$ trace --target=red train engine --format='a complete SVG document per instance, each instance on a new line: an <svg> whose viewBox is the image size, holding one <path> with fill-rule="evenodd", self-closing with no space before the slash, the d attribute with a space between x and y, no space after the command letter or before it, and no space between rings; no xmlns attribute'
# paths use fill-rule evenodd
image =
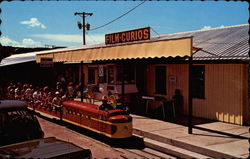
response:
<svg viewBox="0 0 250 159"><path fill-rule="evenodd" d="M132 136L132 116L128 115L126 111L118 109L103 111L105 110L98 110L99 106L94 104L75 101L66 101L63 103L62 112L62 120L73 124L90 130L104 135L111 138L127 138Z"/></svg>
<svg viewBox="0 0 250 159"><path fill-rule="evenodd" d="M119 109L105 110L99 110L99 106L95 104L88 103L76 101L65 101L61 107L57 107L50 109L46 106L38 106L30 105L30 108L44 116L51 118L55 118L87 129L106 136L112 138L127 138L132 136L132 118L126 111Z"/></svg>

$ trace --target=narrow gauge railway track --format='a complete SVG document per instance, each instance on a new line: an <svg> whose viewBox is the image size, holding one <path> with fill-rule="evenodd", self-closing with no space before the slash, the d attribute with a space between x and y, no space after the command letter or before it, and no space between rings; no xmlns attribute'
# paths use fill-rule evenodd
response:
<svg viewBox="0 0 250 159"><path fill-rule="evenodd" d="M145 148L141 150L133 149L129 149L113 148L116 150L122 153L124 153L120 155L120 156L125 159L174 159L178 158L167 154L162 153L156 150L154 150L150 148L145 147Z"/></svg>
<svg viewBox="0 0 250 159"><path fill-rule="evenodd" d="M135 136L130 137L132 138L124 139L111 139L102 135L93 132L66 122L61 121L54 118L49 118L52 116L44 116L44 114L41 114L37 113L38 117L43 119L54 124L59 125L72 132L82 137L86 138L92 142L101 145L105 147L110 148L117 152L118 156L114 157L120 159L151 159L172 158L176 158L176 157L166 154L160 152L156 150L154 150L145 146L142 138ZM107 156L103 156L104 159ZM57 135L56 132L55 135Z"/></svg>

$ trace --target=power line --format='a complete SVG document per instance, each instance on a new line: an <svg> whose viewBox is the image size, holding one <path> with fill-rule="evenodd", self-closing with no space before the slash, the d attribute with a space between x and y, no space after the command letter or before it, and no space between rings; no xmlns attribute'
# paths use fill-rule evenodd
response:
<svg viewBox="0 0 250 159"><path fill-rule="evenodd" d="M90 34L89 35L87 31L86 34L94 43L97 43L92 37Z"/></svg>
<svg viewBox="0 0 250 159"><path fill-rule="evenodd" d="M147 1L145 0L143 2L131 9L125 13L118 17L107 23L95 28L89 30L91 31L99 29L108 25L112 23L126 15L134 10L141 5Z"/></svg>
<svg viewBox="0 0 250 159"><path fill-rule="evenodd" d="M157 33L159 32L157 32L152 28L154 27L150 27L152 31L158 35L159 36L161 36Z"/></svg>

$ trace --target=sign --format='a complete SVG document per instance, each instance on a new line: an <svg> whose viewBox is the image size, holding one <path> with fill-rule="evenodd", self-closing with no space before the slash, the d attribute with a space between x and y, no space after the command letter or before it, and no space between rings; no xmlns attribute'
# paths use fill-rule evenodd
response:
<svg viewBox="0 0 250 159"><path fill-rule="evenodd" d="M99 65L99 77L103 77L104 75L104 70L103 65Z"/></svg>
<svg viewBox="0 0 250 159"><path fill-rule="evenodd" d="M53 67L53 58L46 57L46 58L43 57L41 58L40 67Z"/></svg>
<svg viewBox="0 0 250 159"><path fill-rule="evenodd" d="M176 82L176 76L171 75L170 77L169 75L169 81L172 82Z"/></svg>
<svg viewBox="0 0 250 159"><path fill-rule="evenodd" d="M136 41L146 40L150 39L150 27L145 27L147 28L142 28L134 30L132 30L121 32L106 34L105 37L105 44L111 44L122 43Z"/></svg>
<svg viewBox="0 0 250 159"><path fill-rule="evenodd" d="M176 77L177 76L172 75L170 76L169 77L169 81L171 86L177 85L176 84L176 80L177 82Z"/></svg>
<svg viewBox="0 0 250 159"><path fill-rule="evenodd" d="M147 96L142 96L142 99L149 100L155 100L155 97Z"/></svg>

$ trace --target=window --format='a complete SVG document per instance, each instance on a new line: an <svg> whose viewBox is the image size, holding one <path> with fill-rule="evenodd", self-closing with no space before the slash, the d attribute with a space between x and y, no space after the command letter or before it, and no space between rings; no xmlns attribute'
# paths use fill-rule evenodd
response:
<svg viewBox="0 0 250 159"><path fill-rule="evenodd" d="M36 139L43 138L44 134L37 119L31 111L27 109L18 109L17 107L15 111L13 106L13 109L9 109L9 111L3 110L0 111L0 145L2 146L19 142L24 142L24 141Z"/></svg>
<svg viewBox="0 0 250 159"><path fill-rule="evenodd" d="M135 82L135 65L131 64L127 64L129 65L124 65L124 69L122 72L122 67L121 65L117 66L117 83L121 83L122 82L122 78L124 78L125 85L126 84L134 84Z"/></svg>
<svg viewBox="0 0 250 159"><path fill-rule="evenodd" d="M204 99L205 97L205 67L204 65L200 65L198 66L194 66L193 65L191 74L192 78L192 88L193 98L197 98Z"/></svg>
<svg viewBox="0 0 250 159"><path fill-rule="evenodd" d="M88 84L95 84L96 82L96 68L89 68L88 71Z"/></svg>
<svg viewBox="0 0 250 159"><path fill-rule="evenodd" d="M166 85L166 66L156 66L155 71L155 93L158 94L164 94L162 95L166 94L166 88L167 90Z"/></svg>
<svg viewBox="0 0 250 159"><path fill-rule="evenodd" d="M103 66L99 66L99 83L107 83L107 79L106 81L107 77L107 68Z"/></svg>
<svg viewBox="0 0 250 159"><path fill-rule="evenodd" d="M110 84L114 84L114 79L115 81L114 77L115 75L113 74L115 74L114 70L115 72L114 67L115 66L108 66L108 83Z"/></svg>

